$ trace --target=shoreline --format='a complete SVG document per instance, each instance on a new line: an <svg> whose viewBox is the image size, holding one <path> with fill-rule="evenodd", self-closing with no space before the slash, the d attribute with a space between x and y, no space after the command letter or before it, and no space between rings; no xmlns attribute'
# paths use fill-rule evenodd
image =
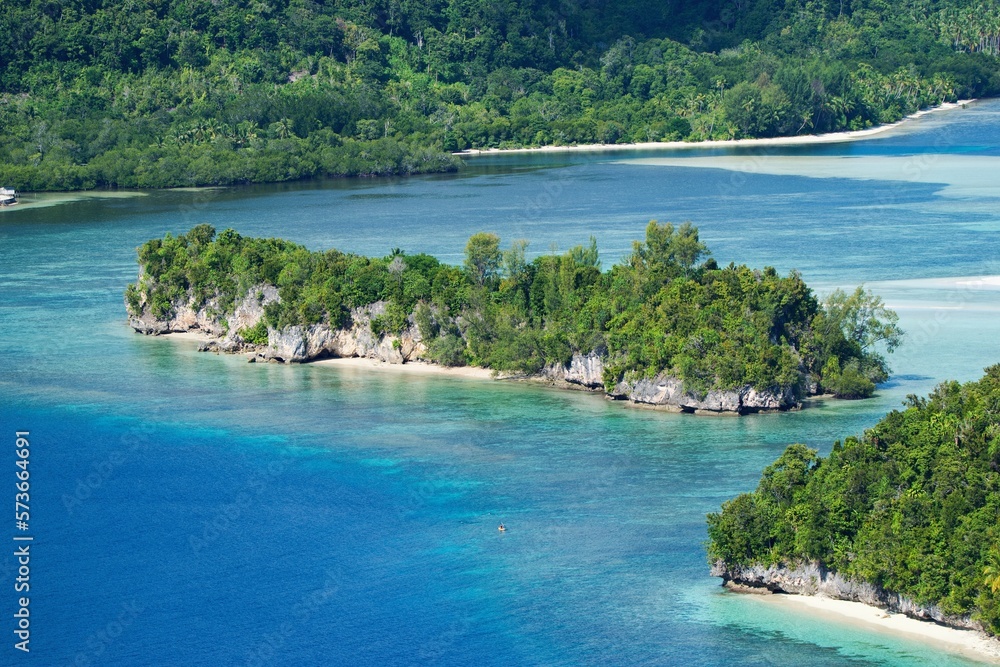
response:
<svg viewBox="0 0 1000 667"><path fill-rule="evenodd" d="M940 105L915 112L894 123L880 125L862 130L844 131L832 133L781 137L723 140L708 140L693 142L678 141L664 142L645 142L626 144L585 144L569 146L545 146L529 148L497 149L467 149L452 154L461 157L474 157L524 153L604 152L647 150L693 150L707 148L722 148L768 146L799 146L849 142L867 139L894 129L910 121L932 113L962 108L977 101L975 98Z"/></svg>
<svg viewBox="0 0 1000 667"><path fill-rule="evenodd" d="M948 652L990 664L1000 664L1000 640L988 636L980 632L949 627L929 621L920 620L861 603L820 596L789 594L747 595L766 604L777 605L792 613L807 611L814 616L867 630L874 630L901 638L911 639L940 648Z"/></svg>
<svg viewBox="0 0 1000 667"><path fill-rule="evenodd" d="M14 204L0 207L0 211L6 211L32 209L49 207L68 203L99 199L118 199L148 196L147 192L135 190L78 190L74 191L61 191L30 193L26 195L22 195L18 202Z"/></svg>
<svg viewBox="0 0 1000 667"><path fill-rule="evenodd" d="M304 362L292 365L313 366L322 366L334 368L359 368L367 370L372 369L421 376L438 376L485 380L495 380L498 376L490 369L470 366L458 367L447 367L423 361L410 361L400 364L395 364L368 357L328 357ZM156 337L191 343L201 344L219 340L218 338L207 333L195 330L196 331L161 333ZM236 353L231 356L255 357L255 353Z"/></svg>
<svg viewBox="0 0 1000 667"><path fill-rule="evenodd" d="M599 394L606 399L621 404L625 407L673 413L724 418L744 416L748 414L778 414L791 411L797 411L820 402L831 395L813 396L787 408L751 408L744 411L731 408L691 407L667 401L656 403L617 396L589 385L539 374L535 375L496 371L492 369L474 366L449 367L419 359L394 364L374 357L350 357L323 357L294 362L290 365L314 365L332 368L373 370L394 373L398 375L446 377L494 382L499 381L515 382L562 391L567 390L592 394ZM177 341L199 345L199 351L210 351L243 357L248 363L273 362L258 350L226 351L210 348L207 344L219 342L220 338L199 329L160 333L152 337L165 337Z"/></svg>

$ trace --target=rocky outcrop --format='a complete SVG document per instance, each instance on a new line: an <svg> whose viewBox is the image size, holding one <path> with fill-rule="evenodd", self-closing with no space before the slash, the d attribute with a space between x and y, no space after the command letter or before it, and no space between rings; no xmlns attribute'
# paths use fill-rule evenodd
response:
<svg viewBox="0 0 1000 667"><path fill-rule="evenodd" d="M936 606L919 604L910 599L866 582L847 579L815 562L765 567L761 565L746 566L730 565L718 560L712 567L711 574L722 578L724 585L734 584L751 589L765 589L775 593L824 596L835 599L859 602L918 619L931 621L952 627L963 629L984 630L981 625L969 617L949 615Z"/></svg>
<svg viewBox="0 0 1000 667"><path fill-rule="evenodd" d="M129 325L138 332L149 335L155 335L196 330L200 330L214 336L223 336L226 330L218 316L218 304L212 301L196 309L189 305L182 305L174 308L170 317L165 319L157 319L147 308L141 314L129 316Z"/></svg>
<svg viewBox="0 0 1000 667"><path fill-rule="evenodd" d="M236 332L256 326L264 316L264 309L268 304L280 301L277 287L269 285L261 285L249 291L242 301L237 304L232 315L227 319L228 331Z"/></svg>
<svg viewBox="0 0 1000 667"><path fill-rule="evenodd" d="M788 410L798 406L792 387L769 390L758 390L749 385L731 390L712 390L700 396L686 390L681 380L672 376L659 375L651 379L642 378L620 381L609 394L614 398L633 401L637 403L670 408L685 412L701 412L746 414L759 412Z"/></svg>
<svg viewBox="0 0 1000 667"><path fill-rule="evenodd" d="M604 388L604 365L602 356L597 350L586 354L574 353L569 364L550 364L541 371L540 376L548 381L573 385L588 389L597 390Z"/></svg>
<svg viewBox="0 0 1000 667"><path fill-rule="evenodd" d="M621 380L607 395L611 398L630 401L634 403L693 413L725 413L746 414L759 412L788 410L800 406L792 387L761 391L749 385L731 390L713 390L700 396L685 389L682 380L671 376L660 375L652 379ZM604 355L597 350L586 354L575 353L567 365L555 364L545 367L540 374L541 379L559 385L576 386L593 390L604 390Z"/></svg>

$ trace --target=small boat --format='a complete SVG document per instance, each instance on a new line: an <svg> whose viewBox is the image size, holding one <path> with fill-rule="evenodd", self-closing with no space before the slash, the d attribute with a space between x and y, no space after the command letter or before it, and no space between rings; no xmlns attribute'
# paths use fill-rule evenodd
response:
<svg viewBox="0 0 1000 667"><path fill-rule="evenodd" d="M12 205L17 203L17 193L14 189L6 188L0 188L0 206L5 206Z"/></svg>

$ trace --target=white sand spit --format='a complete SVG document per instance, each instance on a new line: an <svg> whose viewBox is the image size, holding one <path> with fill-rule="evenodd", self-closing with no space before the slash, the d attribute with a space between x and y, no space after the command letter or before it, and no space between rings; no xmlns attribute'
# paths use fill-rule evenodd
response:
<svg viewBox="0 0 1000 667"><path fill-rule="evenodd" d="M890 613L882 609L856 602L833 599L821 596L781 595L754 596L764 603L781 605L786 607L806 609L813 615L824 616L834 621L845 622L931 644L946 651L959 654L977 661L1000 665L1000 641L975 631L951 628L931 622L914 619L901 614Z"/></svg>

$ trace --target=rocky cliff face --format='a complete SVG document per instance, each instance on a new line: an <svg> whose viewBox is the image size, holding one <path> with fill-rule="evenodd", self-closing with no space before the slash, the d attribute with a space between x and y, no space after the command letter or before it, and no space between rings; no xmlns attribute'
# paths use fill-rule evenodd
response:
<svg viewBox="0 0 1000 667"><path fill-rule="evenodd" d="M258 358L287 362L301 362L324 357L366 357L393 364L421 358L426 351L417 327L411 323L399 336L375 336L371 329L371 321L385 312L385 302L379 302L351 310L349 326L336 329L327 324L288 327L282 330L268 329L268 341L266 345L253 344L243 339L239 332L256 326L264 316L264 307L279 300L278 290L274 286L261 285L254 288L238 303L230 316L223 318L217 302L213 299L199 307L189 303L175 304L172 315L164 320L154 317L144 302L140 313L130 312L129 325L138 332L153 335L177 332L200 331L217 338L204 348L228 352L255 352Z"/></svg>
<svg viewBox="0 0 1000 667"><path fill-rule="evenodd" d="M720 413L725 412L743 414L765 411L787 410L798 406L793 389L789 388L760 391L748 385L732 390L712 390L703 396L699 396L685 390L682 381L674 377L660 375L652 379L624 380L618 383L610 393L613 398L625 399L638 403L671 408L686 412L707 412Z"/></svg>
<svg viewBox="0 0 1000 667"><path fill-rule="evenodd" d="M780 411L794 408L799 406L792 388L761 391L749 385L733 390L714 390L701 397L685 390L682 381L674 377L661 375L652 379L622 380L608 394L611 398L686 412L745 414L766 411ZM604 390L604 357L595 350L585 355L577 352L567 365L548 365L540 375L545 379L558 384L576 385L593 390Z"/></svg>
<svg viewBox="0 0 1000 667"><path fill-rule="evenodd" d="M250 290L248 294L236 307L233 314L227 319L228 331L235 332L256 326L264 316L264 309L268 304L280 301L277 287L269 285L262 285Z"/></svg>
<svg viewBox="0 0 1000 667"><path fill-rule="evenodd" d="M722 578L724 584L734 583L745 587L766 589L773 592L806 595L820 595L836 599L859 602L918 619L932 621L952 627L964 629L983 630L982 626L968 617L953 616L944 613L936 606L921 605L910 599L868 583L846 579L838 573L830 571L818 563L802 563L791 566L732 566L720 561L712 566L711 574Z"/></svg>
<svg viewBox="0 0 1000 667"><path fill-rule="evenodd" d="M300 362L323 357L360 357L376 359L389 363L398 364L422 358L426 350L416 326L411 323L399 336L386 336L376 337L371 331L371 321L385 312L385 302L377 302L366 307L353 309L351 313L351 324L346 328L332 328L326 324L288 327L280 331L269 329L268 344L264 353L265 357L287 362Z"/></svg>
<svg viewBox="0 0 1000 667"><path fill-rule="evenodd" d="M597 390L604 388L603 374L604 370L603 358L598 352L593 351L585 355L578 353L574 354L568 365L554 364L545 367L540 374L542 378L555 383L564 383L588 389Z"/></svg>
<svg viewBox="0 0 1000 667"><path fill-rule="evenodd" d="M175 307L171 316L166 319L158 319L146 308L139 314L130 314L129 325L136 331L148 335L152 335L199 330L214 336L224 336L225 328L216 313L216 303L210 302L199 309L187 304Z"/></svg>

